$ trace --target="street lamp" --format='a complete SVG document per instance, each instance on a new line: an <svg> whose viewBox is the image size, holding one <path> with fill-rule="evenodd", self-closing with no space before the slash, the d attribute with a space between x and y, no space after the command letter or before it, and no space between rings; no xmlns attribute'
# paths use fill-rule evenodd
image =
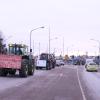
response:
<svg viewBox="0 0 100 100"><path fill-rule="evenodd" d="M49 55L50 53L50 37L51 39L50 34L50 25L49 28Z"/></svg>
<svg viewBox="0 0 100 100"><path fill-rule="evenodd" d="M91 39L89 39L97 42L98 42L99 46L99 53L98 54L100 58L100 41L99 40Z"/></svg>
<svg viewBox="0 0 100 100"><path fill-rule="evenodd" d="M51 41L55 39L59 39L56 37L54 38L49 38L49 53L50 55L51 47Z"/></svg>
<svg viewBox="0 0 100 100"><path fill-rule="evenodd" d="M39 43L39 56L40 54L40 41Z"/></svg>
<svg viewBox="0 0 100 100"><path fill-rule="evenodd" d="M97 42L98 42L99 46L99 51L98 55L99 59L99 68L100 66L100 41L99 40L91 39L89 39Z"/></svg>
<svg viewBox="0 0 100 100"><path fill-rule="evenodd" d="M62 43L63 47L63 58L64 56L64 36L63 39L63 45Z"/></svg>
<svg viewBox="0 0 100 100"><path fill-rule="evenodd" d="M49 28L49 53L50 55L51 45L51 40L58 39L57 37L56 37L52 39L51 38L50 25Z"/></svg>
<svg viewBox="0 0 100 100"><path fill-rule="evenodd" d="M42 28L45 28L43 27L44 26L40 27L34 29L30 31L30 54L32 51L31 44L31 40L32 32L35 30Z"/></svg>

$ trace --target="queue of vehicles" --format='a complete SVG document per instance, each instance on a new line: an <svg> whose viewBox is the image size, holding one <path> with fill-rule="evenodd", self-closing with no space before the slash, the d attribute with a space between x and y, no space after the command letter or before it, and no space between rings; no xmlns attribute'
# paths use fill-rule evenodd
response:
<svg viewBox="0 0 100 100"><path fill-rule="evenodd" d="M57 59L54 54L45 53L41 53L38 59L35 60L32 54L28 52L28 46L24 44L9 44L8 47L8 49L4 49L4 52L0 52L1 53L0 56L0 76L15 75L17 71L19 72L19 76L22 77L26 77L34 74L35 67L36 69L40 69L45 68L47 70L49 70L56 67L57 66L61 66L65 65L65 63L63 59ZM85 65L86 70L89 71L98 71L98 64L96 64L93 60L89 59L85 59L78 57L79 58L75 58L68 61L74 65Z"/></svg>
<svg viewBox="0 0 100 100"><path fill-rule="evenodd" d="M42 53L41 52L40 59L37 59L36 63L35 60L31 52L29 54L28 50L28 46L24 44L18 44L14 43L16 44L10 44L8 45L8 49L4 49L4 47L1 51L3 52L0 52L0 76L15 75L17 71L18 73L19 71L19 76L22 77L26 77L34 74L35 68L38 69L45 68L47 70L51 70L49 69L55 68L56 64L57 66L56 60L54 54ZM60 63L61 65L65 65L62 63L64 62Z"/></svg>
<svg viewBox="0 0 100 100"><path fill-rule="evenodd" d="M19 44L15 43L9 44L7 47L3 42L3 38L0 38L0 76L2 76L15 75L16 73L19 74L20 77L26 77L34 74L35 69L44 68L47 70L49 70L53 68L56 68L54 67L58 64L56 64L56 60L54 54L45 53L41 53L40 58L39 60L38 58L36 62L36 59L33 57L31 49L29 53L28 50L29 50L27 45L23 44Z"/></svg>
<svg viewBox="0 0 100 100"><path fill-rule="evenodd" d="M44 69L49 70L56 67L57 66L59 66L64 65L64 61L60 59L56 59L56 58L54 54L42 53L41 53L39 57L36 61L36 69L39 69L46 68Z"/></svg>
<svg viewBox="0 0 100 100"><path fill-rule="evenodd" d="M100 62L99 64L100 60L98 56L96 57L89 57L85 58L84 56L84 58L80 57L72 57L71 59L67 60L67 64L70 65L83 65L85 67L86 71L89 71L87 72L92 71L90 72L96 71L96 73L99 69Z"/></svg>
<svg viewBox="0 0 100 100"><path fill-rule="evenodd" d="M99 66L93 58L89 59L91 58L78 57L80 56L76 57L73 58L75 59L71 59L67 60L66 64L65 62L63 59L58 59L52 54L49 55L48 53L43 53L39 56L41 57L37 60L36 65L36 69L40 69L45 68L47 70L49 70L53 68L65 65L65 64L70 65L68 64L75 65L81 65L85 66L86 70L89 71L98 71Z"/></svg>

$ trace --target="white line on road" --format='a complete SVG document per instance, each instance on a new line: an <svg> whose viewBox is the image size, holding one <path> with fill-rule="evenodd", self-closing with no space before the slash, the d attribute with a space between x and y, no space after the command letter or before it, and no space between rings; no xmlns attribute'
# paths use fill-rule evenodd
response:
<svg viewBox="0 0 100 100"><path fill-rule="evenodd" d="M64 76L63 75L63 73L60 73L60 77Z"/></svg>
<svg viewBox="0 0 100 100"><path fill-rule="evenodd" d="M76 69L76 67L67 67L69 66L65 67L71 69Z"/></svg>
<svg viewBox="0 0 100 100"><path fill-rule="evenodd" d="M84 100L86 100L86 97L83 90L81 83L79 76L78 70L78 66L77 68L77 75L79 84L79 88L80 87L83 99Z"/></svg>

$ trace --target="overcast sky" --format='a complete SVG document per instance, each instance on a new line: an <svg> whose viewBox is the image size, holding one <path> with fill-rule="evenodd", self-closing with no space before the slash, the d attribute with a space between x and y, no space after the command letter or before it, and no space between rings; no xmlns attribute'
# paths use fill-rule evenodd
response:
<svg viewBox="0 0 100 100"><path fill-rule="evenodd" d="M3 33L4 36L7 43L24 43L28 45L29 45L29 35L31 30L36 28L38 27L45 26L45 28L43 29L39 29L32 32L32 47L33 45L33 39L34 41L34 47L35 54L39 54L39 41L40 43L41 52L45 52L48 51L48 40L49 26L50 24L50 28L51 38L51 48L51 52L54 52L54 49L57 55L63 51L63 36L64 38L64 47L65 55L68 51L69 54L75 53L76 54L81 54L87 52L89 52L89 54L98 54L98 46L99 48L98 42L90 40L92 38L96 40L100 40L100 0L0 0L0 29ZM56 37L58 37L58 39L52 39Z"/></svg>

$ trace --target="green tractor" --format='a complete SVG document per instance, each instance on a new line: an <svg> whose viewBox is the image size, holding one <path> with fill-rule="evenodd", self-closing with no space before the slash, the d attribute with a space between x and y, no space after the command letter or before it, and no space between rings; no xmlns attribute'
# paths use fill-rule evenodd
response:
<svg viewBox="0 0 100 100"><path fill-rule="evenodd" d="M33 57L30 52L29 54L28 51L28 46L21 44L9 44L8 47L9 47L6 54L0 55L0 60L3 62L0 62L0 74L1 76L5 76L9 74L11 75L15 75L15 74L18 69L19 73L19 76L22 77L27 77L29 75L33 75L34 73L35 66Z"/></svg>

